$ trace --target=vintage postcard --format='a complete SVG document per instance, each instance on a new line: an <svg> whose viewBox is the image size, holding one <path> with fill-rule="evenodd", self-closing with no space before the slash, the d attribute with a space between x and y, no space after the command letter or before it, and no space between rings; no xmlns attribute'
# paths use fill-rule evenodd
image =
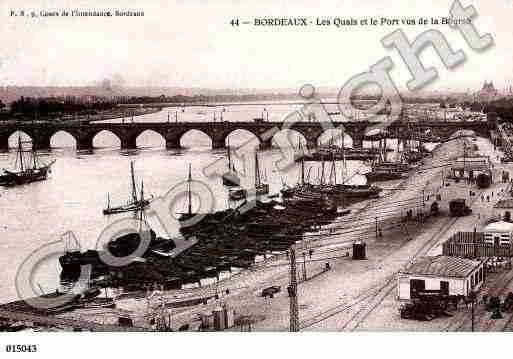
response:
<svg viewBox="0 0 513 359"><path fill-rule="evenodd" d="M170 332L168 343L181 332L222 332L227 333L258 332L363 332L403 332L462 332L508 332L513 330L513 35L509 26L513 12L513 2L474 0L391 1L385 0L270 1L202 0L80 0L2 0L0 4L0 261L0 352L42 354L44 345L37 337L56 332L102 332L96 338L123 331L124 340L144 332Z"/></svg>

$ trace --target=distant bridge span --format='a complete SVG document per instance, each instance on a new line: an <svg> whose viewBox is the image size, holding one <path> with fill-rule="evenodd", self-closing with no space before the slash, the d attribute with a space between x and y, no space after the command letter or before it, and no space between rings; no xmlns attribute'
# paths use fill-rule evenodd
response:
<svg viewBox="0 0 513 359"><path fill-rule="evenodd" d="M354 148L360 148L364 139L370 139L365 135L366 129L379 126L380 122L354 121L351 122L332 122L328 123L312 122L298 122L287 124L280 122L172 122L122 123L93 122L83 123L16 123L0 124L0 149L7 150L9 137L17 131L22 131L31 137L33 145L37 149L50 149L50 139L56 132L63 131L68 133L76 139L79 149L93 149L93 138L100 132L105 130L111 132L120 139L122 149L135 149L137 137L146 130L151 130L161 135L165 140L167 149L176 149L181 147L180 142L182 136L190 130L200 130L210 137L214 148L224 148L227 136L235 130L245 130L254 134L259 140L262 148L271 147L272 140L275 133L282 129L289 129L299 132L305 139L309 148L316 147L320 137L328 128L339 128L342 124L345 129L345 133L352 138ZM411 138L412 130L416 133L430 131L431 135L445 139L458 130L472 130L481 136L490 137L490 129L496 129L496 119L489 116L488 121L448 122L410 122L398 121L394 122L387 127L387 138L397 138L403 140Z"/></svg>

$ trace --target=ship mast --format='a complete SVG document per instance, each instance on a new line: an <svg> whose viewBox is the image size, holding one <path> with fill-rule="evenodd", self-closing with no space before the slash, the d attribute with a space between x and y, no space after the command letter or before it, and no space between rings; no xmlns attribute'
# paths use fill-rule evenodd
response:
<svg viewBox="0 0 513 359"><path fill-rule="evenodd" d="M232 169L231 153L229 139L228 137L228 150L227 148L228 152L228 170L231 171Z"/></svg>
<svg viewBox="0 0 513 359"><path fill-rule="evenodd" d="M261 183L260 182L260 177L258 159L258 154L256 150L255 152L255 188L256 188L260 187Z"/></svg>
<svg viewBox="0 0 513 359"><path fill-rule="evenodd" d="M134 164L132 160L130 163L131 167L131 179L132 193L132 197L135 204L137 201L137 192L135 182L134 168Z"/></svg>
<svg viewBox="0 0 513 359"><path fill-rule="evenodd" d="M343 128L342 130L342 153L343 159L342 178L342 185L345 184L346 163L345 150L345 132Z"/></svg>
<svg viewBox="0 0 513 359"><path fill-rule="evenodd" d="M332 153L332 166L333 180L333 185L336 185L337 183L336 169L336 165L335 156L333 152Z"/></svg>
<svg viewBox="0 0 513 359"><path fill-rule="evenodd" d="M141 189L140 200L141 206L143 206L144 200L144 183L142 180L141 185Z"/></svg>
<svg viewBox="0 0 513 359"><path fill-rule="evenodd" d="M141 185L141 194L140 192L141 199L141 203L136 207L137 209L136 216L138 211L139 215L139 232L142 237L143 224L146 227L143 229L150 229L146 219L144 207L142 200L144 197L144 184L142 180Z"/></svg>
<svg viewBox="0 0 513 359"><path fill-rule="evenodd" d="M325 167L324 156L322 158L321 174L320 179L320 183L322 187L324 184L324 171Z"/></svg>
<svg viewBox="0 0 513 359"><path fill-rule="evenodd" d="M192 204L191 187L192 178L191 171L191 164L189 164L188 183L188 214L191 215L192 213Z"/></svg>
<svg viewBox="0 0 513 359"><path fill-rule="evenodd" d="M24 172L23 154L22 145L21 137L19 134L18 139L18 153L20 161L20 171L23 172Z"/></svg>
<svg viewBox="0 0 513 359"><path fill-rule="evenodd" d="M33 145L32 149L31 154L32 152L33 168L34 169L38 168L37 167L37 155L36 151Z"/></svg>
<svg viewBox="0 0 513 359"><path fill-rule="evenodd" d="M304 156L301 142L302 141L298 140L298 148L299 154L301 157L301 185L304 186L305 184L305 173L304 160Z"/></svg>
<svg viewBox="0 0 513 359"><path fill-rule="evenodd" d="M305 169L304 162L304 158L302 155L301 162L301 185L304 186L305 184Z"/></svg>
<svg viewBox="0 0 513 359"><path fill-rule="evenodd" d="M144 214L144 207L142 203L142 199L144 198L144 183L142 180L141 187L141 204L142 205L138 206L140 210L140 221L142 222Z"/></svg>

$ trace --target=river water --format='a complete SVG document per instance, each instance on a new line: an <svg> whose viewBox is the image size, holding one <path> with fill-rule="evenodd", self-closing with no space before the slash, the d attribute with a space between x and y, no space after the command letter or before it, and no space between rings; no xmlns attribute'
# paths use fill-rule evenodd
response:
<svg viewBox="0 0 513 359"><path fill-rule="evenodd" d="M183 150L166 150L164 140L156 133L147 131L138 138L138 150L133 152L122 152L117 138L112 133L102 132L94 138L95 150L89 154L76 154L74 139L67 133L59 132L51 138L52 151L39 153L41 161L57 160L47 181L10 188L0 188L0 201L2 220L0 224L0 265L3 271L0 281L0 303L18 298L14 283L18 267L29 254L44 244L61 239L63 232L72 231L84 250L96 247L96 239L103 228L120 216L104 216L101 211L106 205L107 192L113 205L126 203L130 194L130 161L134 161L137 185L144 181L145 194L162 195L174 185L187 178L188 164L192 164L192 177L207 184L216 198L215 207L218 211L229 206L227 189L223 187L220 178L207 178L203 173L204 168L227 155L225 150L211 150L209 138L201 132L191 131L182 138ZM284 182L291 185L299 181L299 164L291 164L286 171L278 169L276 163L283 157L279 148L259 152L260 168L264 178L270 185L270 194L279 192ZM179 121L213 119L213 112L218 116L223 112L224 119L242 119L247 121L260 116L263 111L263 105L216 107L218 108L192 107L178 110ZM56 256L51 260L44 261L35 271L32 282L46 292L53 291L59 284L60 267ZM252 187L254 180L254 158L250 154L248 162L236 157L235 166L242 175L242 182L245 187ZM369 168L361 161L348 161L345 176L349 183L365 183L365 178L357 173L365 173ZM166 121L169 112L172 121L176 108L165 108L162 112L136 117L134 121ZM266 106L271 121L281 119L293 110L294 106ZM229 136L230 146L239 145L251 139L253 134L236 131ZM15 153L12 148L9 153L0 154L0 168L13 168ZM318 181L320 176L320 163L309 162L306 167L312 182ZM336 163L337 178L342 176L342 163ZM177 204L176 212L184 211L186 205L182 201ZM10 137L10 145L15 147L18 134ZM329 177L330 169L327 163L325 176ZM350 138L345 138L346 146L351 144ZM178 222L173 227L178 236ZM253 152L250 147L242 152ZM394 142L390 140L390 147L394 148ZM197 205L193 200L193 207Z"/></svg>

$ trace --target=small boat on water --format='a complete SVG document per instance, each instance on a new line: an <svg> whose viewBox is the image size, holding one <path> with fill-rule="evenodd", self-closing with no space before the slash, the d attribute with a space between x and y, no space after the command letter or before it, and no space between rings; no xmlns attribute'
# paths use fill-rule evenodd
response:
<svg viewBox="0 0 513 359"><path fill-rule="evenodd" d="M236 201L245 199L249 196L253 196L258 197L269 194L269 184L262 182L259 166L258 154L255 150L255 186L253 190L248 190L243 188L231 189L229 191L229 200Z"/></svg>
<svg viewBox="0 0 513 359"><path fill-rule="evenodd" d="M82 296L83 299L90 299L98 297L101 293L101 290L97 287L89 287L83 291Z"/></svg>
<svg viewBox="0 0 513 359"><path fill-rule="evenodd" d="M150 204L150 201L144 198L143 185L142 183L141 188L141 196L142 197L138 198L136 189L134 169L134 164L132 160L130 164L131 170L131 198L127 204L118 206L111 207L110 202L110 194L107 194L107 207L103 210L103 214L107 215L130 212L134 212L146 207Z"/></svg>
<svg viewBox="0 0 513 359"><path fill-rule="evenodd" d="M373 182L393 180L403 179L408 176L408 171L410 167L407 163L397 162L379 162L372 165L371 171L365 174L368 182Z"/></svg>
<svg viewBox="0 0 513 359"><path fill-rule="evenodd" d="M368 182L374 182L394 180L404 179L407 178L408 174L404 172L399 170L387 169L376 169L365 174L366 177Z"/></svg>
<svg viewBox="0 0 513 359"><path fill-rule="evenodd" d="M404 161L405 157L400 155L395 161L387 161L384 154L383 150L386 146L386 141L384 146L383 146L380 139L380 155L377 160L371 166L371 171L365 174L368 182L377 182L382 181L397 180L406 178L410 169L410 165ZM399 147L397 151L399 155Z"/></svg>
<svg viewBox="0 0 513 359"><path fill-rule="evenodd" d="M192 192L191 188L192 180L192 171L191 164L189 164L188 173L188 177L187 182L188 186L187 191L187 208L188 208L186 212L179 213L179 217L178 219L180 223L181 223L195 216L195 215L192 211Z"/></svg>
<svg viewBox="0 0 513 359"><path fill-rule="evenodd" d="M379 154L376 149L370 149L365 148L359 149L347 148L343 148L335 146L327 146L319 148L316 152L304 156L307 161L321 161L327 158L333 158L336 160L372 160L376 158ZM300 161L300 159L296 157L296 161Z"/></svg>
<svg viewBox="0 0 513 359"><path fill-rule="evenodd" d="M229 199L233 201L236 201L245 199L247 196L247 190L242 188L237 188L239 189L230 189L229 192Z"/></svg>
<svg viewBox="0 0 513 359"><path fill-rule="evenodd" d="M231 158L231 149L229 145L228 143L227 155L228 153L228 171L222 175L223 186L231 187L240 186L240 179L238 175L234 165Z"/></svg>
<svg viewBox="0 0 513 359"><path fill-rule="evenodd" d="M47 164L40 164L36 150L33 147L29 150L23 148L23 143L30 143L30 141L22 141L20 136L18 136L18 144L15 165L15 169L11 170L3 169L4 174L0 175L0 185L5 186L12 186L25 184L37 181L42 181L47 179L49 173L51 173L51 166L56 162L54 160ZM30 153L30 158L24 158L24 154Z"/></svg>
<svg viewBox="0 0 513 359"><path fill-rule="evenodd" d="M259 152L255 151L255 196L267 195L269 192L269 184L267 183L263 183L261 179L259 166L258 153Z"/></svg>
<svg viewBox="0 0 513 359"><path fill-rule="evenodd" d="M81 309L97 309L110 308L114 308L117 306L116 305L115 301L111 298L94 298L94 299L83 302L80 306Z"/></svg>
<svg viewBox="0 0 513 359"><path fill-rule="evenodd" d="M102 275L108 274L110 267L103 259L104 255L108 255L121 258L132 256L132 262L143 261L150 256L165 257L169 256L176 247L175 243L172 239L166 238L158 237L156 233L150 226L145 215L145 211L142 207L137 210L135 218L138 224L138 229L115 238L104 244L103 250L96 250L90 249L83 252L79 251L80 246L71 245L73 239L69 233L64 238L65 247L64 254L59 257L59 262L62 268L61 277L72 280L77 279L80 274L82 265L91 265L92 276L95 277ZM94 296L97 292L93 290L87 295Z"/></svg>
<svg viewBox="0 0 513 359"><path fill-rule="evenodd" d="M47 309L48 313L53 315L60 314L82 308L83 306L82 304L75 302L71 302L73 303L69 303L55 307Z"/></svg>
<svg viewBox="0 0 513 359"><path fill-rule="evenodd" d="M324 157L322 163L322 173L320 181L320 184L313 184L305 182L304 167L304 160L301 161L301 180L299 184L294 187L285 186L281 191L283 199L291 199L296 195L303 196L307 193L312 194L322 194L337 200L341 200L344 205L346 205L348 200L366 199L378 196L381 191L381 188L367 184L361 185L346 184L347 179L345 174L346 170L345 156L343 156L343 174L341 183L337 183L337 175L335 163L335 157L332 153L332 164L329 182L325 184L324 177Z"/></svg>

